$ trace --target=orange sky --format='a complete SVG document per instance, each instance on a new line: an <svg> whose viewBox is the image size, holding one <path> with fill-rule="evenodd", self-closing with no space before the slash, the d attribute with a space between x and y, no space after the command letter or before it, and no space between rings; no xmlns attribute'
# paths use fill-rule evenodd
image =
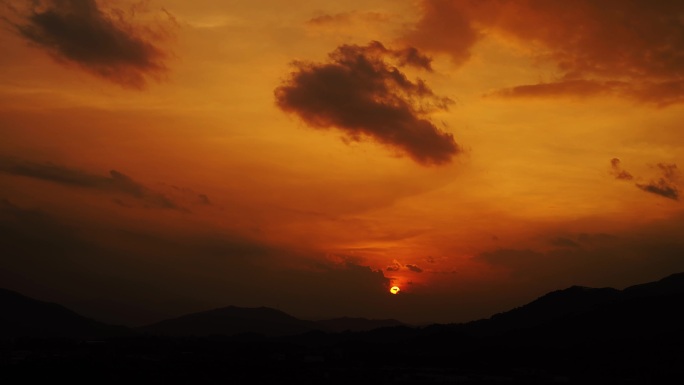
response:
<svg viewBox="0 0 684 385"><path fill-rule="evenodd" d="M684 109L684 5L677 1L523 1L371 0L334 3L317 0L273 1L152 0L147 2L75 0L14 1L0 4L0 209L1 244L0 286L61 303L104 321L137 324L216 306L272 306L300 317L364 316L418 322L458 322L491 315L571 284L622 287L684 270L684 213L680 199ZM391 283L402 287L399 295L388 294Z"/></svg>

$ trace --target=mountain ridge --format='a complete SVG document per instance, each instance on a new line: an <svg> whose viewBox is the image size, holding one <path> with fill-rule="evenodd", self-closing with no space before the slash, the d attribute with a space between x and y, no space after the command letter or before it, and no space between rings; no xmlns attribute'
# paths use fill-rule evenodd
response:
<svg viewBox="0 0 684 385"><path fill-rule="evenodd" d="M59 304L38 300L10 290L0 288L0 307L4 310L0 314L0 338L34 337L49 338L91 338L124 336L130 334L129 329L122 326L109 325L83 316Z"/></svg>
<svg viewBox="0 0 684 385"><path fill-rule="evenodd" d="M266 307L247 307L227 306L183 315L136 328L113 326L84 317L61 305L37 300L6 289L0 289L0 306L6 310L0 317L0 338L23 336L76 338L129 335L137 333L166 336L233 336L243 334L270 336L292 336L312 332L334 333L351 332L364 332L400 326L411 327L395 319L369 319L357 317L340 317L315 321L299 319L280 310ZM504 312L497 313L488 318L457 324L447 324L442 326L462 334L476 336L492 336L505 334L515 330L546 329L563 325L571 329L575 326L567 321L571 319L589 329L593 317L602 322L619 322L611 312L639 319L645 324L656 326L645 317L647 312L635 312L630 310L630 306L647 309L655 314L670 316L669 301L678 301L684 294L684 272L665 276L661 280L633 285L621 290L607 287L595 288L574 285L567 288L549 292L528 303ZM443 330L437 323L423 328L433 330Z"/></svg>
<svg viewBox="0 0 684 385"><path fill-rule="evenodd" d="M654 297L684 296L684 273L676 273L654 281L629 286L621 290L608 287L596 288L574 285L567 288L549 292L526 304L512 309L508 311L495 314L488 318L452 325L474 335L500 335L514 330L534 328L566 318L583 318L587 314L604 312L605 307L619 309L639 299Z"/></svg>

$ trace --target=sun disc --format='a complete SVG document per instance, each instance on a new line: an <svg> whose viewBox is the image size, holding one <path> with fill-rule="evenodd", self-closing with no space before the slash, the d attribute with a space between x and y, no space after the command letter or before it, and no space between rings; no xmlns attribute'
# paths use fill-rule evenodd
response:
<svg viewBox="0 0 684 385"><path fill-rule="evenodd" d="M393 294L398 294L398 293L400 290L401 289L397 286L393 286L392 288L391 286L390 292Z"/></svg>

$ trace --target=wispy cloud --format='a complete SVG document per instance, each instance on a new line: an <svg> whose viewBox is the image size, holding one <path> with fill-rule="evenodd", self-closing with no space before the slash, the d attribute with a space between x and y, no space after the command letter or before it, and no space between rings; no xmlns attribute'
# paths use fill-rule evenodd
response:
<svg viewBox="0 0 684 385"><path fill-rule="evenodd" d="M622 169L620 159L616 158L612 158L614 159L611 159L611 173L616 179L623 180L633 180L634 178L630 173L625 170Z"/></svg>
<svg viewBox="0 0 684 385"><path fill-rule="evenodd" d="M651 179L646 182L636 182L635 186L643 191L658 195L675 201L679 200L679 189L677 185L679 178L679 171L676 164L672 164L658 163L653 167L660 171L661 176L656 179ZM611 173L616 179L620 180L631 181L635 179L632 174L621 168L621 161L617 158L611 159Z"/></svg>
<svg viewBox="0 0 684 385"><path fill-rule="evenodd" d="M13 175L43 180L59 184L120 194L132 197L143 202L147 207L182 210L183 209L165 195L154 191L137 182L128 176L116 170L111 170L108 175L96 175L77 169L49 163L41 163L9 158L0 158L0 172Z"/></svg>

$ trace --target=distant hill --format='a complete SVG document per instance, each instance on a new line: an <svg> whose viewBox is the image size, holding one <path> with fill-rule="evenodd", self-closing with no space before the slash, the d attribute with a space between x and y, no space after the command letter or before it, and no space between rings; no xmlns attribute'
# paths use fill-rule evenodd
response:
<svg viewBox="0 0 684 385"><path fill-rule="evenodd" d="M406 325L397 320L391 319L384 319L378 320L374 319L358 318L342 317L332 319L317 321L316 322L323 330L333 332L342 332L349 331L354 332L369 331L374 329L398 326L402 326Z"/></svg>
<svg viewBox="0 0 684 385"><path fill-rule="evenodd" d="M91 338L114 337L141 333L169 336L208 336L215 335L232 336L240 334L248 334L266 336L277 336L296 335L314 331L331 333L348 331L355 332L372 330L377 328L403 325L397 320L373 320L347 317L318 321L301 320L278 310L264 307L254 308L244 308L232 306L190 314L134 329L118 326L111 326L80 315L58 304L36 300L6 289L0 289L0 331L0 339L23 337L56 338Z"/></svg>
<svg viewBox="0 0 684 385"><path fill-rule="evenodd" d="M600 331L606 335L621 333L643 334L644 329L632 330L640 325L650 325L655 331L667 327L672 329L677 327L679 303L684 303L684 274L676 274L657 281L633 286L622 290L611 288L592 288L577 286L551 292L527 304L488 318L467 323L426 327L423 334L455 332L464 337L500 336L513 333L548 335L583 336L594 335ZM363 318L342 317L314 322L298 319L280 311L267 308L241 308L233 306L204 312L195 313L147 326L139 329L147 333L173 336L190 335L200 336L245 334L250 333L266 336L297 335L313 331L333 333L347 332L371 332L360 338L374 338L385 329L406 325L396 320L371 320ZM394 329L396 333L414 336L413 332L403 329Z"/></svg>
<svg viewBox="0 0 684 385"><path fill-rule="evenodd" d="M566 289L551 292L529 303L506 312L496 314L489 318L468 323L464 326L470 333L479 334L497 334L517 329L534 327L553 320L572 315L586 312L601 306L609 302L618 300L623 295L619 290L610 288L597 289L578 286L574 286Z"/></svg>
<svg viewBox="0 0 684 385"><path fill-rule="evenodd" d="M632 286L622 290L610 288L591 288L576 286L549 293L528 304L502 313L496 314L489 318L455 326L461 331L473 335L497 335L521 329L542 330L547 334L552 333L550 329L564 327L566 336L571 334L584 335L601 330L605 333L613 335L621 331L625 333L643 333L646 326L661 329L667 325L674 327L679 325L675 320L680 320L684 323L684 318L679 316L681 305L684 301L684 273L669 276L658 281Z"/></svg>
<svg viewBox="0 0 684 385"><path fill-rule="evenodd" d="M69 383L140 383L315 383L492 384L669 384L684 376L684 311L684 274L677 274L655 282L640 284L621 290L607 288L597 289L575 286L549 293L525 305L486 319L463 324L435 324L423 327L391 326L396 321L343 318L315 322L301 320L274 309L226 307L167 320L142 328L134 338L115 338L95 344L74 344L69 341L39 341L19 339L10 344L0 343L0 383L40 383L65 380ZM4 334L38 336L72 336L97 333L103 325L78 315L58 305L33 300L12 292L0 291L0 329ZM370 327L368 331L330 332ZM193 335L210 338L179 338Z"/></svg>
<svg viewBox="0 0 684 385"><path fill-rule="evenodd" d="M372 319L344 317L315 321L302 320L275 309L264 307L250 308L230 306L186 315L176 318L166 320L138 328L138 330L145 333L172 336L201 336L218 335L231 336L239 334L253 334L267 336L277 336L296 335L311 332L324 332L331 333L368 331L385 327L404 326L400 321L390 319L378 320Z"/></svg>
<svg viewBox="0 0 684 385"><path fill-rule="evenodd" d="M623 290L624 295L631 298L640 297L646 297L659 295L678 294L684 293L684 273L680 273L676 274L673 274L658 281L635 285L627 288Z"/></svg>
<svg viewBox="0 0 684 385"><path fill-rule="evenodd" d="M450 334L464 338L492 337L516 334L522 336L554 339L599 336L611 336L618 338L629 336L643 336L671 331L678 332L683 329L684 317L679 314L684 298L684 272L666 277L658 281L631 286L623 290L608 288L591 288L576 286L551 292L527 304L489 318L463 324L437 325L422 328L421 335ZM134 329L107 325L82 316L60 305L36 300L8 290L0 289L0 338L32 337L89 338L128 335L138 332L164 336L218 336L252 335L265 337L284 336L295 336L308 333L310 337L321 333L364 332L355 338L376 338L391 329L394 337L404 335L414 337L417 330L393 319L377 320L344 317L318 321L301 320L278 310L264 307L246 308L231 306L186 315Z"/></svg>
<svg viewBox="0 0 684 385"><path fill-rule="evenodd" d="M6 289L0 289L0 335L0 339L27 337L56 338L98 338L128 335L133 332L124 327L108 325L82 316L58 304L36 300Z"/></svg>
<svg viewBox="0 0 684 385"><path fill-rule="evenodd" d="M311 321L300 320L281 311L265 307L249 308L230 306L186 315L180 317L163 321L139 328L140 331L152 334L175 336L198 336L221 335L233 335L245 333L253 333L268 336L275 336L299 334L314 330L319 330L320 326Z"/></svg>

